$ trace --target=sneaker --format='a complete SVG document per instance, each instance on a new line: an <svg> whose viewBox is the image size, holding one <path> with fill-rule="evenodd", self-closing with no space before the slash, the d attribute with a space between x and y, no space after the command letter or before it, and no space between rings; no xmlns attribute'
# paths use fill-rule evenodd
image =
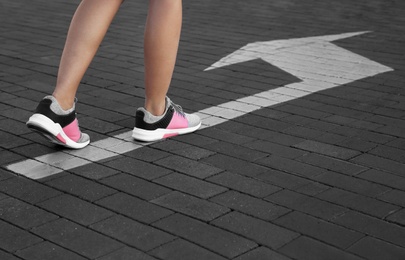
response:
<svg viewBox="0 0 405 260"><path fill-rule="evenodd" d="M36 109L35 113L31 116L26 124L29 128L39 133L52 142L69 148L78 149L85 147L90 143L90 139L87 134L81 133L75 111L75 105L70 109L66 111L62 109L56 99L52 96L46 96L39 104Z"/></svg>
<svg viewBox="0 0 405 260"><path fill-rule="evenodd" d="M175 104L166 96L166 106L164 114L161 116L154 116L144 108L138 108L136 112L135 129L134 127L132 137L137 140L149 142L158 140L178 135L194 132L201 126L201 121L198 116L184 113L181 107Z"/></svg>

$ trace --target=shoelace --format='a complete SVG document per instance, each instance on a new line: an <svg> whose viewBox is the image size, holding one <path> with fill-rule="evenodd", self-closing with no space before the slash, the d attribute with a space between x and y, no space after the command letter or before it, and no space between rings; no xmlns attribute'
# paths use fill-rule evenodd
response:
<svg viewBox="0 0 405 260"><path fill-rule="evenodd" d="M170 100L171 104L176 112L182 116L185 117L185 113L184 113L182 108L181 106L174 103Z"/></svg>

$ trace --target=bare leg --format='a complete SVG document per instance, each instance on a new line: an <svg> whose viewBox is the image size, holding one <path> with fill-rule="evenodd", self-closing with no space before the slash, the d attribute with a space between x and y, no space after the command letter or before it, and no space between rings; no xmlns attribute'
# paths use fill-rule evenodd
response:
<svg viewBox="0 0 405 260"><path fill-rule="evenodd" d="M144 45L145 71L145 109L155 115L163 115L165 108L165 98L170 85L176 60L180 36L182 20L182 0L150 0L145 32Z"/></svg>
<svg viewBox="0 0 405 260"><path fill-rule="evenodd" d="M70 26L60 64L58 74L56 87L53 94L63 109L68 109L73 106L74 100L79 84L98 49L98 48L108 29L123 0L83 0L77 9Z"/></svg>

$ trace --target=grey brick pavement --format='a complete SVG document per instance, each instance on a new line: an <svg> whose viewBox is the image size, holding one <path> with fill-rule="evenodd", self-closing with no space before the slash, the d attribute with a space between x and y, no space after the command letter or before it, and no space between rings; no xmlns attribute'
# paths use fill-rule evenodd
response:
<svg viewBox="0 0 405 260"><path fill-rule="evenodd" d="M259 59L238 63L208 71L203 71L219 60L249 43L368 31L368 33L335 41L336 45L359 55L353 62L363 64L360 69L332 79L325 78L324 71L345 71L341 64L348 55L336 56L336 65L322 64L317 75L304 74L312 79L307 89L315 89L369 69L360 56L389 67L388 71L302 96L297 89L287 101L249 111L260 99L252 99L251 103L218 112L222 117L205 119L210 125L195 133L147 145L140 145L125 136L132 129L135 109L142 104L143 84L142 36L147 1L126 1L111 27L79 89L78 113L81 127L90 134L94 145L77 152L67 151L47 143L24 126L40 98L52 91L60 55L70 19L79 0L0 1L0 259L96 259L103 260L130 259L143 260L232 259L239 260L298 259L405 259L405 27L405 3L399 0L341 1L263 1L184 0L184 23L177 65L170 93L171 98L191 112L203 111L221 104L301 81L299 77ZM40 179L32 179L11 171L7 166L24 162L26 174L45 172L56 173ZM284 60L288 67L307 72L301 62L317 61L328 55L318 45L320 54L308 60ZM116 146L105 150L107 143L120 140Z"/></svg>

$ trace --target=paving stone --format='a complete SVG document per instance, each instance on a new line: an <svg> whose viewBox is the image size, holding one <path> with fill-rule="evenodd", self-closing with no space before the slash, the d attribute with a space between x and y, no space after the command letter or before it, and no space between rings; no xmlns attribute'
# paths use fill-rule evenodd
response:
<svg viewBox="0 0 405 260"><path fill-rule="evenodd" d="M92 225L92 228L110 237L112 237L129 245L143 251L148 251L161 245L169 242L173 240L174 236L157 229L153 227L142 224L138 222L122 216L117 215L113 217Z"/></svg>
<svg viewBox="0 0 405 260"><path fill-rule="evenodd" d="M228 212L229 210L228 208L208 201L175 191L174 191L166 195L153 200L151 202L170 209L174 211L179 212L192 217L205 221L209 221L214 219Z"/></svg>
<svg viewBox="0 0 405 260"><path fill-rule="evenodd" d="M274 221L274 223L283 227L287 228L296 232L315 239L321 241L325 242L341 249L345 249L352 245L362 238L364 234L348 229L302 213L295 211L281 217Z"/></svg>
<svg viewBox="0 0 405 260"><path fill-rule="evenodd" d="M357 137L356 135L355 137L345 138L347 139L340 141L342 142L335 143L339 146L346 147L346 148L362 152L366 152L372 149L377 146L377 144L372 142L366 141L362 139L361 140L361 136Z"/></svg>
<svg viewBox="0 0 405 260"><path fill-rule="evenodd" d="M68 193L84 199L90 201L94 201L113 194L117 192L116 190L110 188L93 181L71 174L59 178L53 179L45 183L46 184L61 190Z"/></svg>
<svg viewBox="0 0 405 260"><path fill-rule="evenodd" d="M20 108L15 107L10 109L0 111L0 115L2 115L8 118L10 118L15 119L12 121L16 121L16 125L18 120L21 123L27 121L25 120L31 116L31 112L29 112L25 110ZM26 128L24 127L18 127L23 130L20 131L26 131Z"/></svg>
<svg viewBox="0 0 405 260"><path fill-rule="evenodd" d="M26 158L16 153L12 152L8 150L0 150L0 165L6 165L10 164L14 162L20 161L26 159Z"/></svg>
<svg viewBox="0 0 405 260"><path fill-rule="evenodd" d="M330 115L330 114L323 112L307 108L301 106L297 106L292 104L284 104L280 106L275 107L277 108L276 109L281 111L296 115L300 115L311 118L318 119L319 119L331 116Z"/></svg>
<svg viewBox="0 0 405 260"><path fill-rule="evenodd" d="M105 165L116 169L121 171L147 180L151 180L165 175L171 172L170 170L148 163L135 159L127 157L122 158L105 163Z"/></svg>
<svg viewBox="0 0 405 260"><path fill-rule="evenodd" d="M313 126L311 124L318 122L320 122L316 119L315 119L298 115L296 114L290 114L292 115L283 118L283 121L286 121L295 125L307 126L311 125L313 129L317 129L318 128Z"/></svg>
<svg viewBox="0 0 405 260"><path fill-rule="evenodd" d="M9 171L8 171L4 169L0 168L0 182L7 179L14 177L15 175Z"/></svg>
<svg viewBox="0 0 405 260"><path fill-rule="evenodd" d="M0 126L0 130L2 130L6 132L8 132L15 135L20 135L25 134L30 132L30 131L27 127L26 128L22 122L11 119L4 119L6 120L2 120L2 124Z"/></svg>
<svg viewBox="0 0 405 260"><path fill-rule="evenodd" d="M324 169L306 164L293 160L285 158L280 157L275 155L272 155L268 157L257 161L257 163L270 167L274 169L288 172L296 174L300 176L307 177L313 177L322 173L325 171Z"/></svg>
<svg viewBox="0 0 405 260"><path fill-rule="evenodd" d="M250 114L249 115L249 116L244 115L236 118L235 120L242 123L256 127L281 132L286 129L292 126L292 124L272 119L254 115Z"/></svg>
<svg viewBox="0 0 405 260"><path fill-rule="evenodd" d="M27 160L17 163L8 166L8 169L24 176L28 177L28 178L40 181L49 180L47 179L53 178L52 176L57 174L61 172L62 171L61 169L48 164L49 162L46 163L31 159L27 159ZM57 162L56 161L55 165L59 163ZM70 158L73 159L75 158Z"/></svg>
<svg viewBox="0 0 405 260"><path fill-rule="evenodd" d="M237 212L232 212L211 222L213 224L217 226L251 239L259 244L275 249L279 248L297 238L299 234L294 232L267 222L257 219L248 216Z"/></svg>
<svg viewBox="0 0 405 260"><path fill-rule="evenodd" d="M88 161L95 162L105 159L109 159L114 157L117 156L117 153L107 150L102 147L102 148L91 145L90 145L85 148L87 149L82 149L70 150L66 151L66 153L82 159L84 159ZM68 169L75 168L73 167L72 167Z"/></svg>
<svg viewBox="0 0 405 260"><path fill-rule="evenodd" d="M221 141L235 144L239 145L250 142L254 140L254 138L239 134L236 134L230 131L227 131L215 128L206 128L203 130L198 132L198 134L206 136L212 138L214 138Z"/></svg>
<svg viewBox="0 0 405 260"><path fill-rule="evenodd" d="M132 157L143 161L149 162L153 162L160 159L170 156L170 154L166 152L148 147L142 147L141 149L137 149L130 152L126 153L126 156Z"/></svg>
<svg viewBox="0 0 405 260"><path fill-rule="evenodd" d="M394 204L403 207L405 207L405 202L404 197L405 199L405 193L404 191L394 190L390 190L378 197L378 199Z"/></svg>
<svg viewBox="0 0 405 260"><path fill-rule="evenodd" d="M123 246L123 245L112 239L64 219L60 219L53 222L48 223L42 226L32 229L32 232L60 246L68 249L87 258L96 258L118 249Z"/></svg>
<svg viewBox="0 0 405 260"><path fill-rule="evenodd" d="M13 149L12 150L17 153L29 157L27 158L31 158L44 155L45 154L51 153L55 152L55 149L44 145L35 143L33 143L26 145L17 147Z"/></svg>
<svg viewBox="0 0 405 260"><path fill-rule="evenodd" d="M402 209L394 213L387 217L387 221L388 220L403 226L405 225L405 209Z"/></svg>
<svg viewBox="0 0 405 260"><path fill-rule="evenodd" d="M341 173L348 175L355 175L359 173L368 169L368 168L363 166L352 163L346 161L325 156L312 153L308 153L299 158L295 159L301 162L333 171Z"/></svg>
<svg viewBox="0 0 405 260"><path fill-rule="evenodd" d="M261 246L243 255L236 258L234 259L237 260L270 260L268 259L275 260L287 260L292 258L287 257L269 249Z"/></svg>
<svg viewBox="0 0 405 260"><path fill-rule="evenodd" d="M33 245L42 241L42 239L38 237L25 230L19 228L0 220L0 248L8 252L13 252Z"/></svg>
<svg viewBox="0 0 405 260"><path fill-rule="evenodd" d="M362 138L364 140L372 142L379 144L384 144L396 138L391 134L382 134L370 131L363 131L365 130L358 132L358 136Z"/></svg>
<svg viewBox="0 0 405 260"><path fill-rule="evenodd" d="M105 98L95 97L91 95L83 95L83 93L82 92L82 97L80 98L80 102L77 104L83 103L92 106L97 107L101 107L108 110L115 111L125 105L121 102L113 101L109 99ZM108 78L109 82L112 82L113 80L112 78ZM102 80L106 80L104 76ZM95 62L98 57L95 57ZM88 127L87 127L85 128L92 129ZM113 74L109 74L109 76L111 75ZM81 90L80 88L79 91Z"/></svg>
<svg viewBox="0 0 405 260"><path fill-rule="evenodd" d="M361 259L361 258L351 254L335 248L323 243L307 237L302 236L280 249L280 252L292 258L297 259L309 259L313 260L317 259L321 260L330 258L333 259Z"/></svg>
<svg viewBox="0 0 405 260"><path fill-rule="evenodd" d="M306 152L287 146L261 140L256 140L258 141L255 141L244 144L244 146L248 147L248 148L257 150L270 154L276 154L276 155L281 157L293 159L301 156L305 154Z"/></svg>
<svg viewBox="0 0 405 260"><path fill-rule="evenodd" d="M9 133L2 131L0 133L0 137L2 141L2 142L0 145L1 148L8 149L13 149L13 152L16 152L17 154L21 154L20 151L21 150L17 150L19 147L24 146L30 143L30 141L23 139L18 136L13 134L14 133ZM0 120L1 124L6 124L6 120Z"/></svg>
<svg viewBox="0 0 405 260"><path fill-rule="evenodd" d="M324 105L317 108L320 110L328 113L345 117L349 117L359 119L363 119L370 115L369 114L369 113L358 111L340 106L342 104L334 105L328 102L328 105ZM319 95L319 98L326 99L326 95ZM342 100L340 99L335 99L335 102L339 102L339 100L341 104ZM334 102L329 98L328 98L329 102Z"/></svg>
<svg viewBox="0 0 405 260"><path fill-rule="evenodd" d="M183 135L177 136L173 139L177 139L175 140L182 142L195 146L199 147L203 147L205 145L218 142L217 140L212 138L200 135L199 134L197 139L195 136L197 133L194 134L190 135Z"/></svg>
<svg viewBox="0 0 405 260"><path fill-rule="evenodd" d="M312 216L327 220L333 219L349 210L348 209L319 199L317 198L308 196L291 191L284 190L266 197L266 200L285 207L291 209L308 214Z"/></svg>
<svg viewBox="0 0 405 260"><path fill-rule="evenodd" d="M384 145L380 145L375 148L369 151L368 153L381 157L396 161L397 162L401 163L405 163L405 150L386 146Z"/></svg>
<svg viewBox="0 0 405 260"><path fill-rule="evenodd" d="M277 187L257 180L240 175L228 172L224 172L214 176L205 180L215 183L229 188L233 190L239 191L256 197L263 198L282 189Z"/></svg>
<svg viewBox="0 0 405 260"><path fill-rule="evenodd" d="M10 197L2 193L0 193L0 200L2 200L8 198Z"/></svg>
<svg viewBox="0 0 405 260"><path fill-rule="evenodd" d="M363 120L360 120L353 122L348 125L352 126L356 128L359 128L367 130L372 130L372 131L377 129L383 126L382 124L378 124L370 122Z"/></svg>
<svg viewBox="0 0 405 260"><path fill-rule="evenodd" d="M326 122L322 119L323 120L314 120L311 122L310 122L303 124L304 126L312 128L316 130L324 130L325 132L329 132L338 127L340 126L334 123Z"/></svg>
<svg viewBox="0 0 405 260"><path fill-rule="evenodd" d="M21 258L18 258L15 256L11 254L4 252L5 251L0 250L0 259L5 260L18 260Z"/></svg>
<svg viewBox="0 0 405 260"><path fill-rule="evenodd" d="M205 199L227 191L228 189L205 181L182 174L177 173L173 173L160 178L153 181L155 182L168 187L172 189L186 193L200 198Z"/></svg>
<svg viewBox="0 0 405 260"><path fill-rule="evenodd" d="M405 169L405 164L399 163L392 160L387 159L368 154L363 154L351 160L351 161L365 166L390 172L401 176Z"/></svg>
<svg viewBox="0 0 405 260"><path fill-rule="evenodd" d="M225 258L198 246L187 241L182 239L176 239L176 240L161 246L149 252L151 254L161 259L170 260L186 259L203 260L225 260Z"/></svg>
<svg viewBox="0 0 405 260"><path fill-rule="evenodd" d="M101 120L91 117L82 117L81 121L81 127L82 127L86 129L93 129L91 130L102 134L106 134L120 129L121 127L116 125L116 124L111 123Z"/></svg>
<svg viewBox="0 0 405 260"><path fill-rule="evenodd" d="M87 165L82 166L69 170L71 172L84 177L97 180L100 179L119 173L119 171L115 169L110 168L103 165L99 164L92 163Z"/></svg>
<svg viewBox="0 0 405 260"><path fill-rule="evenodd" d="M175 235L183 238L218 254L228 258L232 258L248 251L257 246L257 244L251 241L219 228L214 227L203 222L178 214L173 215L154 223L153 225Z"/></svg>
<svg viewBox="0 0 405 260"><path fill-rule="evenodd" d="M401 226L379 219L356 212L352 211L349 211L335 218L333 221L338 224L357 231L383 240L389 242L398 246L404 247L405 243L405 228Z"/></svg>
<svg viewBox="0 0 405 260"><path fill-rule="evenodd" d="M244 161L253 162L257 160L266 156L267 156L267 154L251 149L243 147L239 145L229 143L221 141L220 141L213 144L210 144L203 147L207 149L218 153L224 154L228 156L233 157L244 160Z"/></svg>
<svg viewBox="0 0 405 260"><path fill-rule="evenodd" d="M23 138L29 140L33 143L39 144L43 146L47 147L53 152L57 151L58 149L58 147L54 144L50 142L44 142L44 137L39 134L34 132L30 132L30 133L22 135ZM30 157L32 156L27 156ZM20 152L19 150L18 152ZM46 154L45 152L44 154Z"/></svg>
<svg viewBox="0 0 405 260"><path fill-rule="evenodd" d="M405 249L391 244L375 238L371 237L366 237L362 239L357 243L348 249L353 253L361 256L367 259L398 259L398 260L403 258L405 254Z"/></svg>
<svg viewBox="0 0 405 260"><path fill-rule="evenodd" d="M313 182L308 184L307 184L295 189L296 192L301 193L305 195L314 196L329 189L330 187L326 185L324 185L320 183Z"/></svg>
<svg viewBox="0 0 405 260"><path fill-rule="evenodd" d="M258 139L268 141L272 143L274 143L287 146L291 146L304 140L303 138L289 134L285 132L282 133L274 131L266 131L262 130L262 129L258 130L258 133L249 129L248 130L250 131L246 133L246 134L250 136L257 136Z"/></svg>
<svg viewBox="0 0 405 260"><path fill-rule="evenodd" d="M394 126L385 126L375 130L383 134L389 135L395 137L405 138L405 134L403 132L403 128Z"/></svg>
<svg viewBox="0 0 405 260"><path fill-rule="evenodd" d="M364 172L358 175L358 177L367 180L391 187L396 189L403 190L405 191L405 178L401 177L397 175L382 171L374 169L370 169L370 170Z"/></svg>
<svg viewBox="0 0 405 260"><path fill-rule="evenodd" d="M92 107L94 108L83 110L85 109L80 109L80 111L81 113L98 119L112 123L128 118L128 116L118 113L109 110L98 108L96 108Z"/></svg>
<svg viewBox="0 0 405 260"><path fill-rule="evenodd" d="M268 221L270 221L288 213L290 210L288 209L263 200L259 199L233 191L230 191L212 198L211 197L211 201L230 208L237 211Z"/></svg>
<svg viewBox="0 0 405 260"><path fill-rule="evenodd" d="M179 151L183 150L187 148L193 147L192 145L185 143L179 141L172 138L171 140L170 138L151 144L150 147L159 149L165 151L170 152Z"/></svg>
<svg viewBox="0 0 405 260"><path fill-rule="evenodd" d="M116 212L127 216L135 220L145 223L151 223L172 214L172 211L168 210L164 208L129 195L122 193L118 193L100 200L96 202L98 204L111 210ZM131 205L130 207L127 205Z"/></svg>
<svg viewBox="0 0 405 260"><path fill-rule="evenodd" d="M22 228L27 229L38 226L58 218L56 215L50 213L43 210L39 208L13 198L6 198L0 201L0 218Z"/></svg>
<svg viewBox="0 0 405 260"><path fill-rule="evenodd" d="M238 159L224 155L217 154L210 157L206 158L201 161L212 165L221 169L247 176L253 177L259 175L259 174L267 171L268 169L264 167ZM222 172L219 169L216 173Z"/></svg>
<svg viewBox="0 0 405 260"><path fill-rule="evenodd" d="M294 190L307 185L313 183L313 181L288 173L281 171L269 169L268 171L259 175L254 178L267 183L269 183L282 188L285 188Z"/></svg>
<svg viewBox="0 0 405 260"><path fill-rule="evenodd" d="M354 136L358 136L361 134L359 134L362 130L347 126L339 126L329 129L329 132L333 134L336 134L342 136L346 138L350 138ZM312 138L315 140L316 138L317 137Z"/></svg>
<svg viewBox="0 0 405 260"><path fill-rule="evenodd" d="M129 247L124 247L114 252L99 258L96 259L99 260L113 260L117 259L124 260L130 260L134 259L139 260L155 260L157 259L153 257L136 249Z"/></svg>
<svg viewBox="0 0 405 260"><path fill-rule="evenodd" d="M62 193L54 189L48 187L42 184L26 179L22 177L16 177L14 178L10 178L0 182L0 191L17 198L30 203L37 203L59 195Z"/></svg>
<svg viewBox="0 0 405 260"><path fill-rule="evenodd" d="M17 253L18 256L24 259L31 260L52 260L56 259L61 260L82 260L87 259L79 255L47 241L37 244L19 251Z"/></svg>
<svg viewBox="0 0 405 260"><path fill-rule="evenodd" d="M385 186L377 184L371 182L356 178L351 177L341 174L329 171L317 176L312 180L314 180L327 185L360 194L369 197L376 197L391 190L391 189Z"/></svg>
<svg viewBox="0 0 405 260"><path fill-rule="evenodd" d="M282 131L286 134L305 139L314 139L317 137L322 135L323 133L323 132L318 130L312 129L306 127L300 126L293 126L295 127L291 127L284 131Z"/></svg>
<svg viewBox="0 0 405 260"><path fill-rule="evenodd" d="M72 196L65 194L62 195L37 204L39 206L64 218L68 219L85 226L90 225L104 219L114 215L112 212L90 203Z"/></svg>
<svg viewBox="0 0 405 260"><path fill-rule="evenodd" d="M360 152L328 144L318 142L310 140L307 140L297 144L293 147L308 151L313 152L332 157L345 160L345 159L349 159L355 157L355 156L360 154Z"/></svg>
<svg viewBox="0 0 405 260"><path fill-rule="evenodd" d="M324 143L332 145L336 145L342 141L346 139L346 137L338 134L330 133L327 132L315 138L314 141L321 142L319 143Z"/></svg>
<svg viewBox="0 0 405 260"><path fill-rule="evenodd" d="M403 138L397 138L385 144L386 145L388 146L397 148L402 149L405 147L405 139Z"/></svg>
<svg viewBox="0 0 405 260"><path fill-rule="evenodd" d="M218 173L222 171L222 170L213 166L203 163L198 162L179 156L174 155L155 162L159 165L191 176L203 179L207 177Z"/></svg>
<svg viewBox="0 0 405 260"><path fill-rule="evenodd" d="M150 200L164 195L171 192L172 190L166 188L160 185L155 184L136 177L131 175L122 173L106 178L101 181L102 183L112 187L120 191L125 192L145 200Z"/></svg>
<svg viewBox="0 0 405 260"><path fill-rule="evenodd" d="M184 157L195 160L199 160L213 155L216 153L203 148L197 147L189 147L181 150L177 150L173 151L173 153L181 156Z"/></svg>

